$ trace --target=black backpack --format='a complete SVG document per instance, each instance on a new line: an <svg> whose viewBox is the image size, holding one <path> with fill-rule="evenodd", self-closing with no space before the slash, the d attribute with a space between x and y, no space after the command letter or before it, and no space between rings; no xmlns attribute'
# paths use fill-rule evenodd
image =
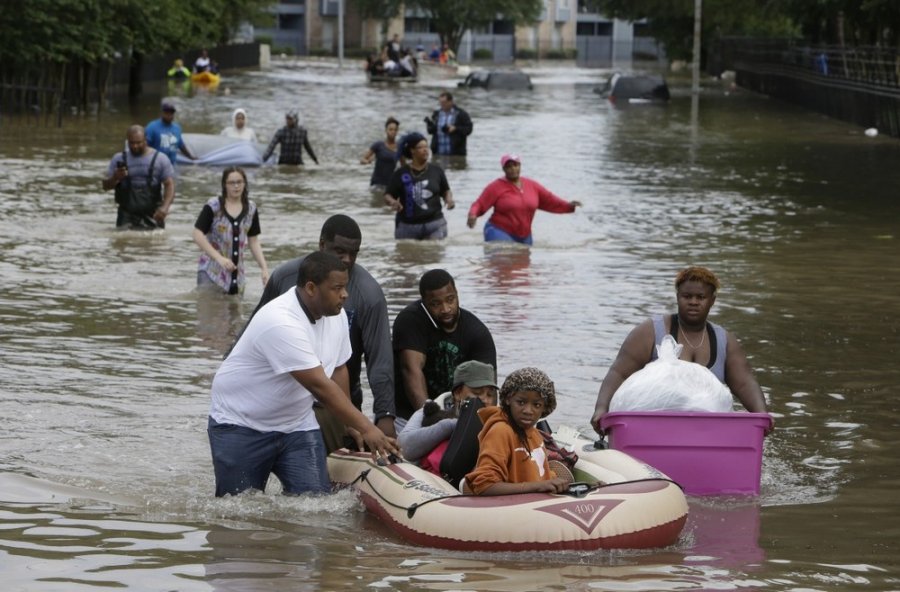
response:
<svg viewBox="0 0 900 592"><path fill-rule="evenodd" d="M145 186L137 186L132 182L130 177L125 177L115 186L115 202L127 213L138 216L151 216L158 208L162 201L161 184L153 185L153 170L159 151L154 151L149 167ZM122 155L124 164L127 168L127 152L123 150Z"/></svg>
<svg viewBox="0 0 900 592"><path fill-rule="evenodd" d="M474 397L466 400L461 407L458 420L440 464L441 475L456 487L465 475L473 470L476 465L479 451L478 435L483 427L483 423L476 412L485 406L480 398Z"/></svg>

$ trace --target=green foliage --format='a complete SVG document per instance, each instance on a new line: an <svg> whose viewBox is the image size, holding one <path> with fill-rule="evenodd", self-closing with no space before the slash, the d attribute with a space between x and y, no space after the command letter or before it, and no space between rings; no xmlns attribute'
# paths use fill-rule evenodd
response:
<svg viewBox="0 0 900 592"><path fill-rule="evenodd" d="M807 42L828 44L900 46L900 3L896 0L783 0L776 2L769 0L702 0L702 37L705 43L716 37L733 36L745 36L775 38L797 38L802 36ZM669 56L674 59L691 59L693 31L694 0L585 0L589 9L614 17L632 21L648 18L648 33L663 43Z"/></svg>
<svg viewBox="0 0 900 592"><path fill-rule="evenodd" d="M430 17L432 23L442 42L446 44L457 53L463 34L469 29L489 24L501 15L504 19L512 21L517 24L533 23L538 19L543 8L543 0L406 0L405 4L406 8L419 8Z"/></svg>
<svg viewBox="0 0 900 592"><path fill-rule="evenodd" d="M547 50L544 56L546 59L555 60L564 60L575 59L577 56L577 50L573 48L574 49L553 49Z"/></svg>
<svg viewBox="0 0 900 592"><path fill-rule="evenodd" d="M516 50L516 58L523 60L532 60L537 58L537 51L533 49L526 48Z"/></svg>
<svg viewBox="0 0 900 592"><path fill-rule="evenodd" d="M200 2L185 2L181 0L30 0L16 3L16 10L0 10L0 67L3 71L37 69L48 63L65 63L80 62L92 64L110 60L115 53L127 54L131 51L143 54L156 54L184 50L227 42L242 21L253 18L271 2L264 0L204 0Z"/></svg>
<svg viewBox="0 0 900 592"><path fill-rule="evenodd" d="M271 50L272 55L284 55L289 56L294 55L295 51L293 46L273 46Z"/></svg>
<svg viewBox="0 0 900 592"><path fill-rule="evenodd" d="M473 58L477 60L489 60L493 59L493 50L486 48L478 48L473 51Z"/></svg>

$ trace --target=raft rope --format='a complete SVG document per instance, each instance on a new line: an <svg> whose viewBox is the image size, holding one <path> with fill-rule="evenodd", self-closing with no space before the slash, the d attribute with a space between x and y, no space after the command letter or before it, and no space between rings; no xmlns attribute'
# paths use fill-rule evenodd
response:
<svg viewBox="0 0 900 592"><path fill-rule="evenodd" d="M347 487L351 487L362 480L368 483L373 493L381 499L387 505L400 510L405 510L408 518L412 519L419 508L434 502L462 497L478 497L473 494L457 494L435 497L420 503L414 503L408 506L395 503L388 499L378 491L373 483L367 478L371 469L365 469ZM672 479L664 478L649 477L634 480L612 483L599 482L595 483L577 482L570 484L570 488L576 486L574 491L568 491L564 494L577 498L581 498L592 492L608 487L654 481L665 481L674 484L683 490L683 487Z"/></svg>

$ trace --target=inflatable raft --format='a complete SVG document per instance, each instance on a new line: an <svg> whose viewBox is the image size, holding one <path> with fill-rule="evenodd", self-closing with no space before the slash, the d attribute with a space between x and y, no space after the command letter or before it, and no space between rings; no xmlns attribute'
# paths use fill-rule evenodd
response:
<svg viewBox="0 0 900 592"><path fill-rule="evenodd" d="M210 86L219 84L220 80L220 74L214 73L207 71L195 73L191 75L191 81L194 83L200 84L211 85Z"/></svg>
<svg viewBox="0 0 900 592"><path fill-rule="evenodd" d="M594 449L593 443L579 437L568 443L555 434L557 441L574 445L579 458L573 472L577 482L568 494L528 494L501 496L464 496L448 482L412 463L381 464L372 460L371 455L342 449L329 455L328 468L331 479L337 486L349 486L358 492L365 507L405 539L415 544L445 549L474 551L586 550L620 548L648 548L669 546L676 541L686 521L688 506L681 488L657 470L619 451Z"/></svg>

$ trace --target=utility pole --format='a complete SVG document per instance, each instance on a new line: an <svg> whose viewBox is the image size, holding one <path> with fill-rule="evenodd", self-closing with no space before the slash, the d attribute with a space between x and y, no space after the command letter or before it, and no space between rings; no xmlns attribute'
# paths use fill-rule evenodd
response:
<svg viewBox="0 0 900 592"><path fill-rule="evenodd" d="M695 0L694 17L693 46L692 83L692 94L698 95L700 88L700 73L701 51L701 34L702 12L702 0Z"/></svg>
<svg viewBox="0 0 900 592"><path fill-rule="evenodd" d="M339 68L343 68L344 48L344 0L338 0L338 52Z"/></svg>

